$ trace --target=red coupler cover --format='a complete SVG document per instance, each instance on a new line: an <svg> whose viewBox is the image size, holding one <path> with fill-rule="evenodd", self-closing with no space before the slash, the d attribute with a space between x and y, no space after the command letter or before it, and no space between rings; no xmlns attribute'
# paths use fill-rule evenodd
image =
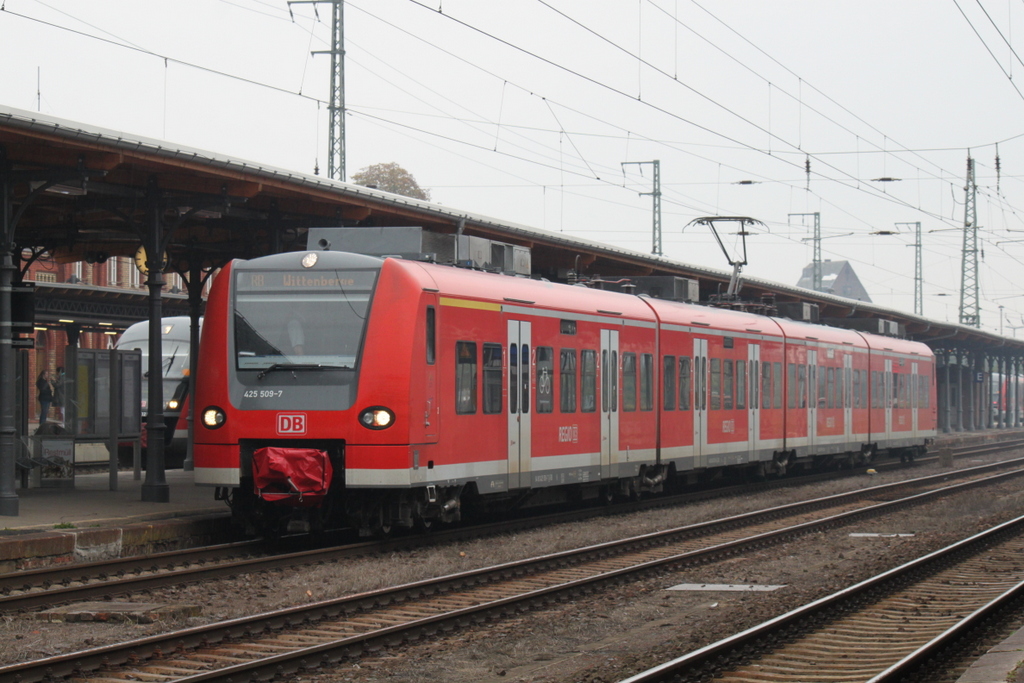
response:
<svg viewBox="0 0 1024 683"><path fill-rule="evenodd" d="M313 505L321 501L328 491L333 473L329 455L323 450L300 448L266 447L254 451L252 465L255 492L262 499L274 502L283 502L295 505Z"/></svg>

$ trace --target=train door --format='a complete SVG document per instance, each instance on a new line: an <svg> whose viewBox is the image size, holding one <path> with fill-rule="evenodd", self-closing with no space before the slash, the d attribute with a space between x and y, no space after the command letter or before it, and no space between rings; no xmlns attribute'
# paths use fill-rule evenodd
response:
<svg viewBox="0 0 1024 683"><path fill-rule="evenodd" d="M618 477L619 418L618 407L618 350L619 332L615 330L601 330L601 356L600 360L601 390L601 478Z"/></svg>
<svg viewBox="0 0 1024 683"><path fill-rule="evenodd" d="M438 439L440 416L440 412L437 400L436 376L437 360L437 347L436 302L432 301L433 305L426 306L426 346L425 383L424 436L424 442L429 443L436 443Z"/></svg>
<svg viewBox="0 0 1024 683"><path fill-rule="evenodd" d="M919 429L918 416L919 395L920 389L919 384L918 363L911 363L910 388L910 404L909 404L912 421L911 427L913 436L917 438Z"/></svg>
<svg viewBox="0 0 1024 683"><path fill-rule="evenodd" d="M707 401L708 351L708 339L694 339L693 378L693 418L694 431L693 446L695 467L701 468L707 466L707 432L708 428Z"/></svg>
<svg viewBox="0 0 1024 683"><path fill-rule="evenodd" d="M522 321L508 320L508 376L506 388L509 408L508 419L508 470L509 490L529 486L531 467L530 463L532 435L531 428L530 385L531 371L531 323Z"/></svg>
<svg viewBox="0 0 1024 683"><path fill-rule="evenodd" d="M888 439L892 437L894 395L893 391L894 387L893 368L893 364L891 359L885 359L884 386L884 392L883 396L884 400L885 422L885 438Z"/></svg>
<svg viewBox="0 0 1024 683"><path fill-rule="evenodd" d="M817 374L819 370L817 363L818 350L807 350L807 444L810 449L816 444L818 427L818 381Z"/></svg>
<svg viewBox="0 0 1024 683"><path fill-rule="evenodd" d="M760 400L759 391L760 365L760 345L752 343L748 345L748 361L747 365L749 378L746 383L749 395L747 403L748 409L748 461L754 461L760 439Z"/></svg>
<svg viewBox="0 0 1024 683"><path fill-rule="evenodd" d="M843 409L844 433L844 441L848 443L852 441L853 427L853 384L852 380L853 372L852 368L853 364L853 356L850 354L844 354L843 359L843 389L841 394L841 398Z"/></svg>

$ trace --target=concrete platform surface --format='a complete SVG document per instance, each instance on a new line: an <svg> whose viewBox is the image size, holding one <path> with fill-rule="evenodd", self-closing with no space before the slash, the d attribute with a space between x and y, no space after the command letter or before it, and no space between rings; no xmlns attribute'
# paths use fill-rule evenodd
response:
<svg viewBox="0 0 1024 683"><path fill-rule="evenodd" d="M108 472L75 475L73 488L49 487L17 489L19 514L15 516L0 516L0 573L38 568L53 565L147 554L231 540L230 515L225 503L214 500L212 488L195 486L192 471L168 470L165 476L169 502L142 502L142 491L146 475L136 481L131 471L119 472L116 491L109 490Z"/></svg>
<svg viewBox="0 0 1024 683"><path fill-rule="evenodd" d="M165 473L169 503L142 502L142 488L145 482L145 471L137 481L131 471L118 472L117 491L109 491L109 474L105 472L75 475L73 488L17 488L19 513L15 516L0 516L0 530L21 530L39 528L52 528L57 524L83 526L119 524L127 522L210 513L228 513L225 502L214 500L213 487L201 487L194 485L193 471L169 470Z"/></svg>

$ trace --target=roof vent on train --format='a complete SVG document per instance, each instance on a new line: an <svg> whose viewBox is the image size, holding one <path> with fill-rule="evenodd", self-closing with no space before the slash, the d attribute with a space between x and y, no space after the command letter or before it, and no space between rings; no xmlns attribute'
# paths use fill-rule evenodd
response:
<svg viewBox="0 0 1024 683"><path fill-rule="evenodd" d="M309 228L307 234L307 249L313 251L320 250L341 251L383 257L387 256L455 265L511 275L530 276L532 270L531 253L528 247L503 243L476 236L435 233L421 227L397 226L386 227L331 228L327 227Z"/></svg>

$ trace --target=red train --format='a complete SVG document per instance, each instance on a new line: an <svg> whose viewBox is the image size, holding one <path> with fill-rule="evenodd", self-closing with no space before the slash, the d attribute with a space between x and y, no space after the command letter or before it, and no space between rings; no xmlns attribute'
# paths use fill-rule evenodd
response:
<svg viewBox="0 0 1024 683"><path fill-rule="evenodd" d="M407 260L310 250L232 262L216 279L208 301L199 356L194 454L196 482L214 487L251 532L315 528L342 521L370 532L458 519L464 504L513 506L658 491L667 484L701 482L738 467L769 476L795 468L865 463L880 453L913 458L935 434L934 356L920 343L753 314Z"/></svg>

